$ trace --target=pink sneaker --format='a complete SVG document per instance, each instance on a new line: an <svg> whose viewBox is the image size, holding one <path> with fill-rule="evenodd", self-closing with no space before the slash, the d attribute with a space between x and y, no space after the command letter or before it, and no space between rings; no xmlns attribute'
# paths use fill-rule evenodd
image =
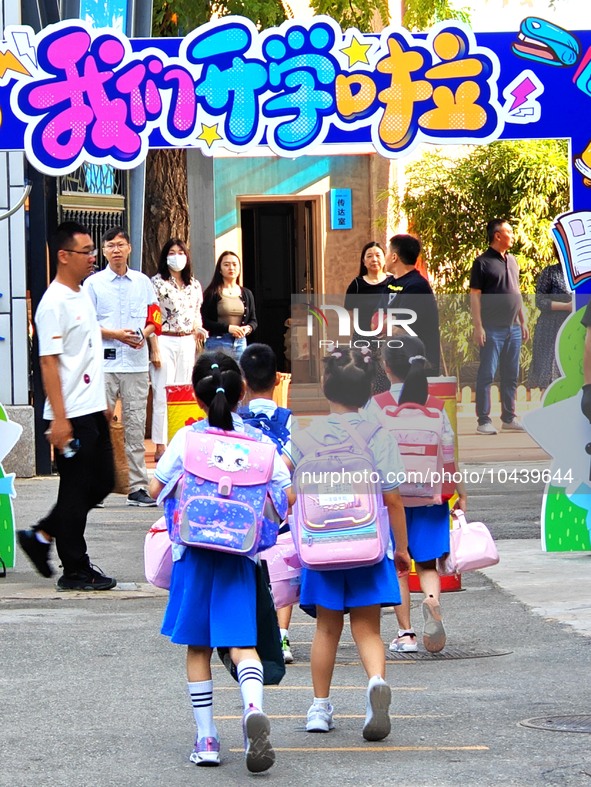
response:
<svg viewBox="0 0 591 787"><path fill-rule="evenodd" d="M207 737L196 740L194 750L190 756L190 761L199 766L216 766L220 764L220 744L219 740L213 737Z"/></svg>

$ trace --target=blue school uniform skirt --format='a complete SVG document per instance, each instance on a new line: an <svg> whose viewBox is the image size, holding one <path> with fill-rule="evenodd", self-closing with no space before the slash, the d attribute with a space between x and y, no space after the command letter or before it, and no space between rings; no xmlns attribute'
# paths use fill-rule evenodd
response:
<svg viewBox="0 0 591 787"><path fill-rule="evenodd" d="M397 605L401 603L398 581L394 561L386 556L381 562L375 565L351 569L342 569L327 571L320 571L302 568L300 606L304 609L319 605L332 610L348 612L351 608L376 605L387 606Z"/></svg>
<svg viewBox="0 0 591 787"><path fill-rule="evenodd" d="M210 550L188 547L180 559L173 563L169 601L164 616L161 633L170 637L174 644L215 647L257 647L255 563L246 557Z"/></svg>
<svg viewBox="0 0 591 787"><path fill-rule="evenodd" d="M412 507L405 507L409 552L412 558L418 562L426 562L440 557L449 552L450 546L450 512L448 503L443 503L439 505Z"/></svg>

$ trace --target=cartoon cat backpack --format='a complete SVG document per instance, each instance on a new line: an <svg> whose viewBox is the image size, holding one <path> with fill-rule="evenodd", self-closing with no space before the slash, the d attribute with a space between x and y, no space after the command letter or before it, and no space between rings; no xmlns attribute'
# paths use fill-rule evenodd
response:
<svg viewBox="0 0 591 787"><path fill-rule="evenodd" d="M184 470L180 476L170 481L159 497L164 500L164 509L171 540L177 544L250 556L275 544L279 524L286 514L287 504L285 492L271 481L276 448L273 443L261 440L261 433L246 426L245 432L225 431L211 427L200 421L187 431L183 462Z"/></svg>

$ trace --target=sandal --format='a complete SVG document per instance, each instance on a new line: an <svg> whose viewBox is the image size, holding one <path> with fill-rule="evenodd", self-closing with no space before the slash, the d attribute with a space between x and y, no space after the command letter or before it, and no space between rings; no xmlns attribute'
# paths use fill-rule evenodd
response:
<svg viewBox="0 0 591 787"><path fill-rule="evenodd" d="M389 650L391 652L418 652L417 636L413 630L398 630L398 636L390 643Z"/></svg>

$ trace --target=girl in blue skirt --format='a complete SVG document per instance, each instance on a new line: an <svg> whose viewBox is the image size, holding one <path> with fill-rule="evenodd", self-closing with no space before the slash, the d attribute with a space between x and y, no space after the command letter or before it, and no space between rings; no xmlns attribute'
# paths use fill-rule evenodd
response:
<svg viewBox="0 0 591 787"><path fill-rule="evenodd" d="M169 599L161 630L174 643L187 646L187 671L188 687L197 728L195 744L190 760L197 765L212 766L220 764L220 741L213 714L213 686L210 660L214 647L228 647L237 671L244 707L243 723L247 769L252 772L263 772L274 764L275 755L269 739L270 723L263 711L263 668L256 650L257 639L255 561L245 556L173 544L173 566ZM243 394L243 383L239 368L233 358L221 351L201 354L193 369L192 381L197 401L207 414L208 425L230 431L245 432L242 420L234 411ZM188 426L177 432L158 464L150 486L150 494L156 498L169 481L182 472L184 447ZM276 455L271 479L288 492L292 482L285 463Z"/></svg>
<svg viewBox="0 0 591 787"><path fill-rule="evenodd" d="M439 504L411 507L405 507L408 537L408 550L414 561L421 588L425 596L421 606L424 620L423 645L428 652L440 652L444 647L447 640L440 607L440 580L436 568L436 559L450 553L450 518L449 503L445 501ZM391 382L390 394L396 404L413 403L442 410L443 422L442 438L444 461L448 452L453 469L455 437L452 426L440 400L428 395L425 348L419 337L401 335L385 349L386 372ZM400 582L402 602L395 610L399 627L397 636L390 644L391 652L416 652L418 648L416 634L411 625L410 610L410 595L407 575ZM456 504L461 510L466 510L466 497L464 485L460 482L457 486L458 499ZM381 406L376 402L377 396L368 406L369 417L382 415ZM387 418L381 423L387 423Z"/></svg>
<svg viewBox="0 0 591 787"><path fill-rule="evenodd" d="M349 613L351 632L369 680L366 697L366 714L362 735L367 741L383 740L391 731L389 711L392 690L385 680L385 650L380 631L381 607L401 603L396 571L407 572L411 566L406 544L406 531L403 506L397 490L399 476L403 469L397 445L384 428L378 428L369 441L368 446L381 480L381 488L396 546L395 555L386 555L378 564L352 568L329 570L315 570L303 568L300 604L303 608L315 607L317 622L311 650L311 665L314 700L307 714L306 731L311 732L328 732L334 728L330 689L338 646L343 626L345 613ZM369 400L376 369L370 349L352 350L339 348L324 359L325 363L323 390L330 406L331 415L315 419L308 430L318 442L346 442L349 438L349 429L358 427L366 418L360 410ZM298 450L297 432L292 432L292 453L296 467L303 454Z"/></svg>

